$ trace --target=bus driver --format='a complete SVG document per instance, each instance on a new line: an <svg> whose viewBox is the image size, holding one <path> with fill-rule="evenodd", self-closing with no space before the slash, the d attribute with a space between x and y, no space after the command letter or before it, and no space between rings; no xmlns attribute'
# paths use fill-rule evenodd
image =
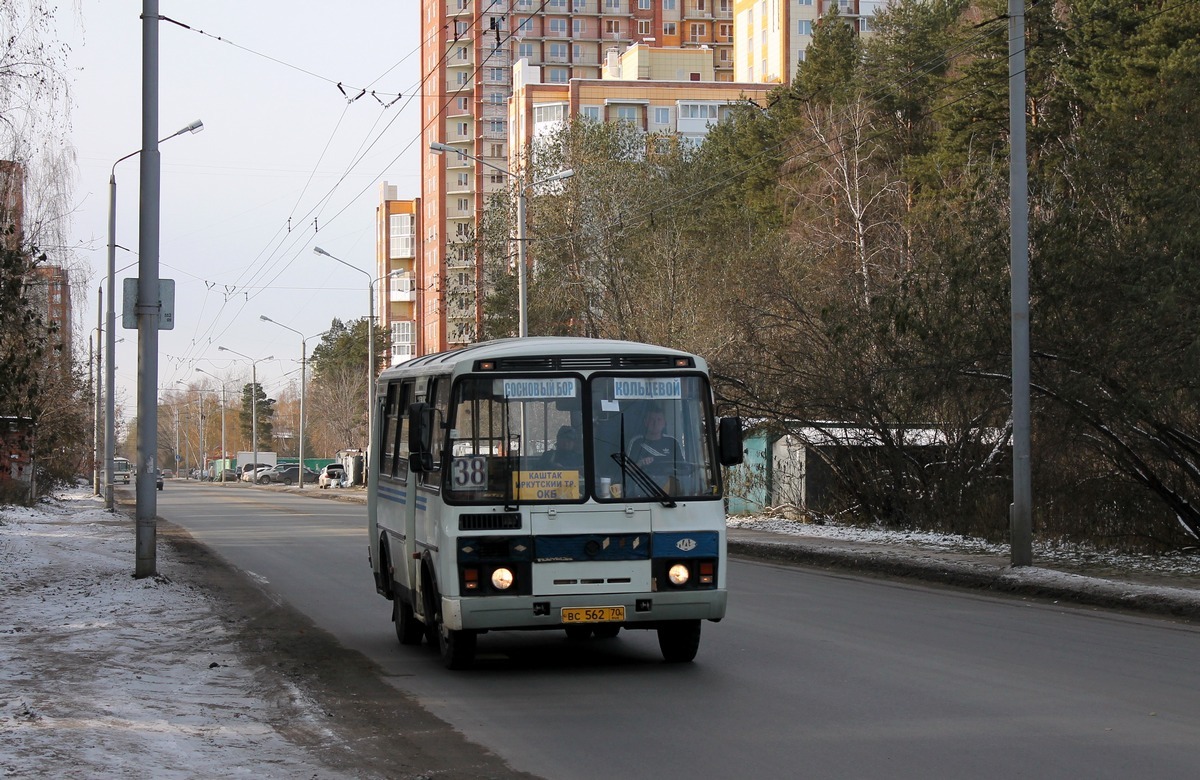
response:
<svg viewBox="0 0 1200 780"><path fill-rule="evenodd" d="M661 406L655 405L648 408L643 419L644 433L636 436L630 441L627 454L636 464L652 474L664 475L672 473L675 465L681 460L679 445L676 439L663 433L666 423L664 413Z"/></svg>

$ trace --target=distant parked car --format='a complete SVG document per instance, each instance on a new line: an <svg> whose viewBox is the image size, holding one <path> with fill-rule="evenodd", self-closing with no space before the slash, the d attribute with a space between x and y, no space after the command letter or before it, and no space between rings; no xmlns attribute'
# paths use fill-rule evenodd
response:
<svg viewBox="0 0 1200 780"><path fill-rule="evenodd" d="M347 476L343 465L339 463L332 463L325 466L320 473L318 479L318 488L339 487L345 484Z"/></svg>
<svg viewBox="0 0 1200 780"><path fill-rule="evenodd" d="M252 468L247 464L246 468L241 471L241 481L248 482L258 482L258 475L263 473L267 469L272 468L272 467L259 464L258 468Z"/></svg>
<svg viewBox="0 0 1200 780"><path fill-rule="evenodd" d="M299 479L299 465L284 465L267 469L258 473L255 478L259 484L277 483L290 486L296 484ZM310 484L316 483L318 479L318 473L305 467L303 479L305 483Z"/></svg>
<svg viewBox="0 0 1200 780"><path fill-rule="evenodd" d="M212 481L218 482L222 482L222 477L225 482L234 482L238 481L239 477L238 473L234 469L226 468L220 472L216 472Z"/></svg>

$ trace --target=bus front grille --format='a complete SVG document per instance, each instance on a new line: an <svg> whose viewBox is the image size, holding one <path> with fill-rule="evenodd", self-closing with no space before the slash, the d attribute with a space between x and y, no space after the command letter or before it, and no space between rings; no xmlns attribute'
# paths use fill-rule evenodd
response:
<svg viewBox="0 0 1200 780"><path fill-rule="evenodd" d="M467 531L516 530L521 528L521 513L497 513L495 514L464 514L459 517L459 531Z"/></svg>

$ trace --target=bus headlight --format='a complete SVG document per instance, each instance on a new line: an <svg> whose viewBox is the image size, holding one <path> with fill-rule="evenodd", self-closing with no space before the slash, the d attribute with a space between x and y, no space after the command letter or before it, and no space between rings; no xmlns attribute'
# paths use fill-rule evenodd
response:
<svg viewBox="0 0 1200 780"><path fill-rule="evenodd" d="M676 586L683 586L688 582L690 575L688 567L683 564L675 564L670 567L668 574L671 583Z"/></svg>
<svg viewBox="0 0 1200 780"><path fill-rule="evenodd" d="M512 571L507 568L502 567L494 570L491 575L491 581L494 587L498 590L506 590L513 584L514 578Z"/></svg>

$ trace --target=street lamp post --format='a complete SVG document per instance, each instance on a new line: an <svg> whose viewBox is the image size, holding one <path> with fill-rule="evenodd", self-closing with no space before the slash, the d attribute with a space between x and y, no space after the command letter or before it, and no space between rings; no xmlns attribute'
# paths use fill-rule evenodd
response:
<svg viewBox="0 0 1200 780"><path fill-rule="evenodd" d="M509 170L490 163L485 160L444 143L432 142L429 149L435 153L453 152L476 161L513 179L518 189L518 326L518 336L523 338L528 336L527 267L527 239L526 234L527 224L527 194L529 189L539 185L570 178L575 174L571 168L543 179L526 184L522 178Z"/></svg>
<svg viewBox="0 0 1200 780"><path fill-rule="evenodd" d="M204 374L218 380L221 385L222 397L221 422L221 458L222 462L221 471L221 483L225 484L225 461L227 456L226 441L226 434L225 413L227 401L226 396L226 383L218 377L202 369L196 368L196 372Z"/></svg>
<svg viewBox="0 0 1200 780"><path fill-rule="evenodd" d="M113 509L113 493L112 472L115 449L115 425L114 421L115 407L114 393L115 379L115 362L114 357L115 343L115 273L116 191L115 168L120 162L142 153L140 149L120 158L113 164L110 175L110 192L108 222L106 340L104 351L107 361L105 376L105 438L104 467L105 505L108 510ZM203 124L199 119L184 128L160 140L159 144L185 133L195 133L203 129Z"/></svg>
<svg viewBox="0 0 1200 780"><path fill-rule="evenodd" d="M253 467L256 473L258 467L257 414L257 407L258 403L257 394L258 387L256 371L257 363L274 359L270 356L256 360L246 355L223 346L218 346L218 351L226 351L250 361L252 365L252 387L251 391L252 423L252 431Z"/></svg>
<svg viewBox="0 0 1200 780"><path fill-rule="evenodd" d="M305 418L306 369L307 351L306 346L307 338L301 332L274 320L264 315L260 315L260 320L271 323L297 334L302 338L300 415L299 426L299 443L298 452L299 468L297 478L299 487L302 491L304 484L304 440ZM328 331L324 331L315 335L319 336Z"/></svg>

